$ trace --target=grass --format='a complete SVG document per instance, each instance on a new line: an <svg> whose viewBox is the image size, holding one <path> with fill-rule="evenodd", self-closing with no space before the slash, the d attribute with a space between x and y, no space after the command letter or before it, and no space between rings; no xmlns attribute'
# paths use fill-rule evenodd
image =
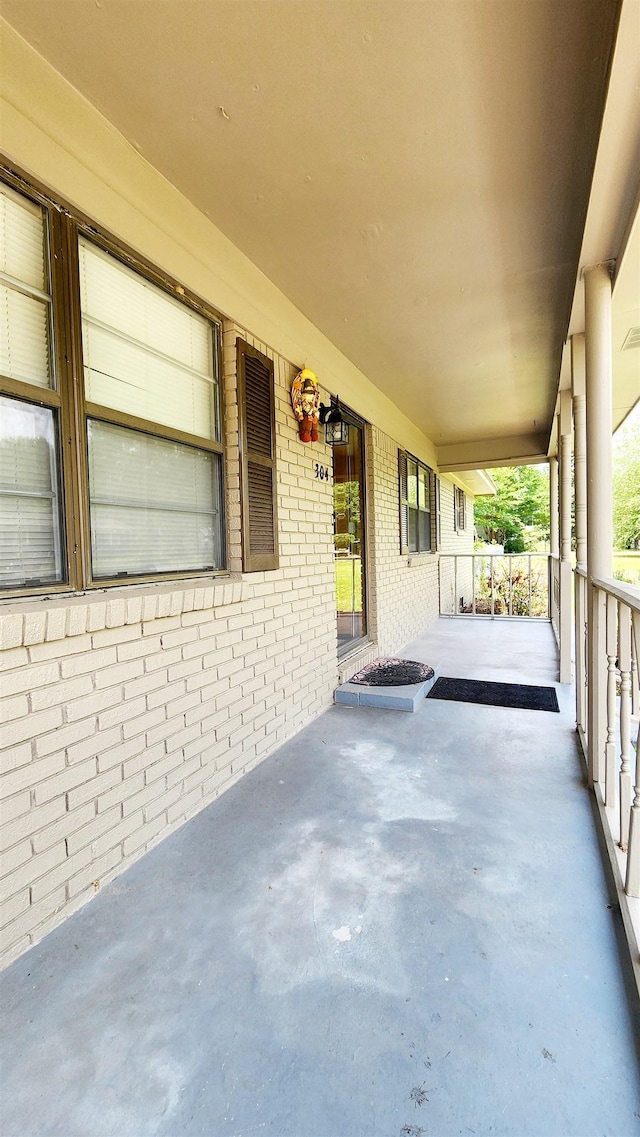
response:
<svg viewBox="0 0 640 1137"><path fill-rule="evenodd" d="M627 550L622 552L614 551L613 558L613 568L615 577L619 579L635 585L640 585L640 551L636 552Z"/></svg>
<svg viewBox="0 0 640 1137"><path fill-rule="evenodd" d="M338 612L362 611L362 594L361 563L360 558L344 557L337 557L335 561L336 598Z"/></svg>

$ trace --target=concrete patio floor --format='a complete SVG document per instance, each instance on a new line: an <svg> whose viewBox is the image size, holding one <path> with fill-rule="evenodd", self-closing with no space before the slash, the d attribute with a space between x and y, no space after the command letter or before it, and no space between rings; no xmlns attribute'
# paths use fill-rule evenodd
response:
<svg viewBox="0 0 640 1137"><path fill-rule="evenodd" d="M214 804L149 854L0 977L4 1013L2 1137L193 1137L446 1137L463 1134L539 1137L627 1137L640 1132L637 1009L620 945L620 917L611 904L577 750L571 690L558 687L561 715L427 700L416 713L334 706ZM547 684L555 678L555 648L548 623L442 620L402 654L442 665L443 674Z"/></svg>

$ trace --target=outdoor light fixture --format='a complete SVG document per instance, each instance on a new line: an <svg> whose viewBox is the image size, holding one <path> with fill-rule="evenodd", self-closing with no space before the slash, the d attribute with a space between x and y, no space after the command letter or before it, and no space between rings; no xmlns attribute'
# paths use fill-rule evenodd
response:
<svg viewBox="0 0 640 1137"><path fill-rule="evenodd" d="M325 426L325 442L332 446L344 444L348 443L349 433L349 424L343 419L339 403L339 399L332 397L330 406L320 404L320 422Z"/></svg>

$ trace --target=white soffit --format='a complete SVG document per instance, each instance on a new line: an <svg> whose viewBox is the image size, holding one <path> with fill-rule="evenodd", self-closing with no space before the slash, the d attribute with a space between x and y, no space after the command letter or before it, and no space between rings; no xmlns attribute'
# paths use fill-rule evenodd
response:
<svg viewBox="0 0 640 1137"><path fill-rule="evenodd" d="M618 7L612 0L420 0L304 0L165 0L160 4L135 0L2 0L0 14L119 130L143 156L220 228L360 370L366 374L440 448L499 441L498 452L546 452L594 162Z"/></svg>
<svg viewBox="0 0 640 1137"><path fill-rule="evenodd" d="M495 482L487 470L477 469L446 475L456 484L461 488L475 497L482 496L495 496L497 493L497 487Z"/></svg>

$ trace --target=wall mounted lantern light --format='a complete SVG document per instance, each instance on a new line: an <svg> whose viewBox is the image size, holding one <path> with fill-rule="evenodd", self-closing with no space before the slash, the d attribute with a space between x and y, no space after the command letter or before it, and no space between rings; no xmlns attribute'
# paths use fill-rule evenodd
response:
<svg viewBox="0 0 640 1137"><path fill-rule="evenodd" d="M320 422L325 426L325 442L332 446L344 444L348 443L349 433L349 424L344 419L340 408L339 399L331 397L331 404L327 406L323 404L320 405Z"/></svg>

